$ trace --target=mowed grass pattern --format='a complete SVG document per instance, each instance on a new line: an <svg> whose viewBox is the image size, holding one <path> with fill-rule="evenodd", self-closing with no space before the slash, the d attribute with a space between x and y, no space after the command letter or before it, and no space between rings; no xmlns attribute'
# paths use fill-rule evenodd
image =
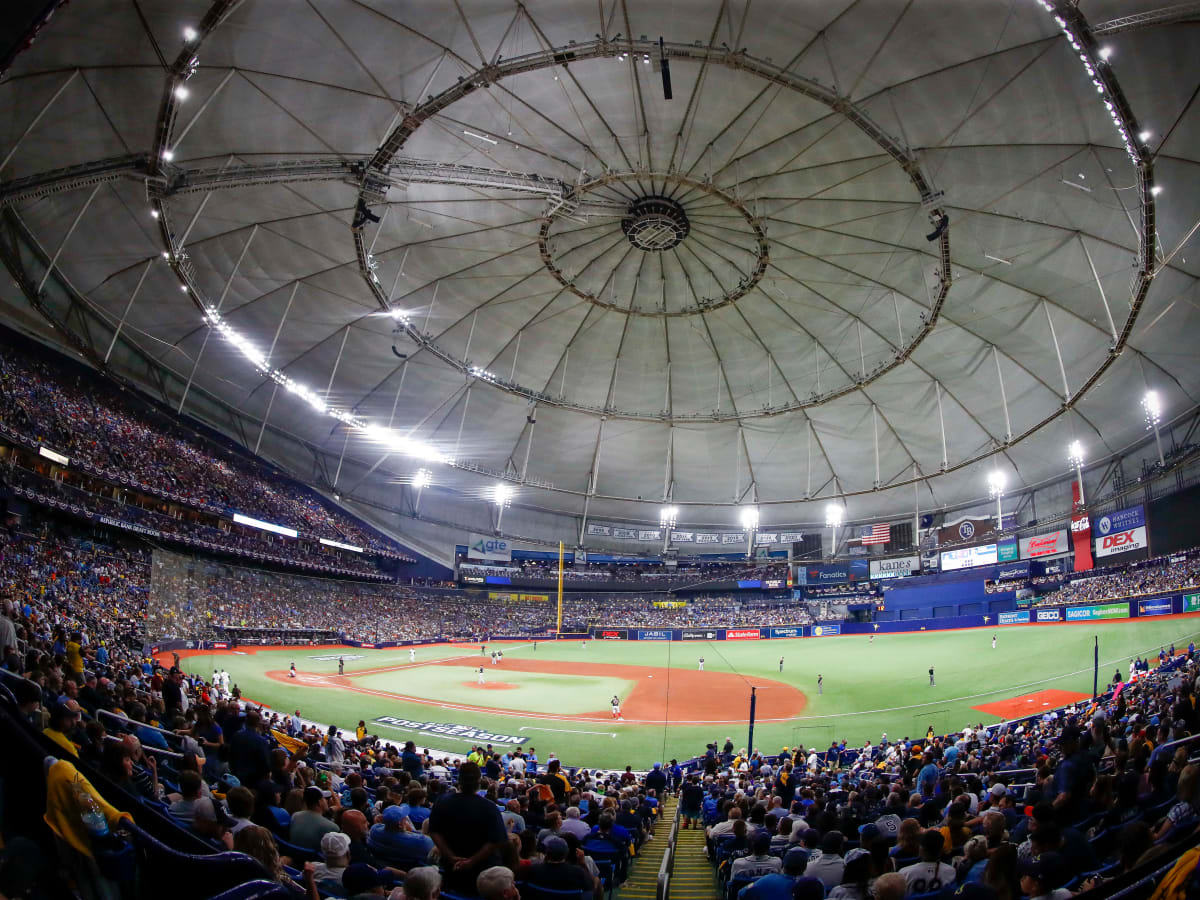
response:
<svg viewBox="0 0 1200 900"><path fill-rule="evenodd" d="M893 739L923 734L930 724L941 732L999 719L971 709L978 704L1051 688L1091 693L1094 636L1099 636L1101 689L1119 666L1125 676L1133 655L1153 655L1173 642L1179 649L1200 635L1200 615L1064 625L1017 626L936 632L830 637L795 640L673 643L597 641L539 641L536 652L528 643L503 644L506 660L525 657L562 662L564 675L515 672L483 662L487 677L520 683L518 690L478 691L463 687L481 661L477 646L420 647L415 666L409 667L407 650L344 650L364 658L346 662L347 676L385 666L403 666L396 671L354 679L359 686L430 697L430 702L408 702L333 688L300 686L267 678L265 672L286 670L293 659L300 671L336 675L337 660L317 661L309 656L336 656L337 649L204 654L189 658L188 670L211 675L214 662L227 669L245 696L287 712L299 708L306 717L347 728L386 715L421 721L462 724L497 733L527 735L543 761L550 750L571 764L614 767L693 755L708 742L731 737L737 746L746 745L750 690L740 708L704 708L702 725L680 721L668 702L661 722L642 724L576 717L566 710L604 710L615 689L610 680L569 676L573 662L606 663L694 670L703 655L707 672L724 671L785 681L805 692L809 701L801 718L778 722L758 721L754 745L772 752L798 744L825 746L836 737L858 745L885 732ZM463 751L472 742L373 727L372 731L392 740L411 738L433 749ZM519 693L522 708L540 715L562 713L561 721L513 711ZM423 665L439 659L460 659L461 666ZM928 667L936 667L936 687L928 686ZM817 674L824 675L824 694L817 695Z"/></svg>

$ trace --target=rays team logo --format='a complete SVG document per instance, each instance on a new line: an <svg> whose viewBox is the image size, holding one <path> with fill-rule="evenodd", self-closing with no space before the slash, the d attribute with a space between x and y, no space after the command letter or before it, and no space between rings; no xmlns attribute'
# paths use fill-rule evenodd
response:
<svg viewBox="0 0 1200 900"><path fill-rule="evenodd" d="M1107 516L1102 516L1097 523L1097 529L1101 535L1108 535L1111 529L1112 525L1110 518Z"/></svg>
<svg viewBox="0 0 1200 900"><path fill-rule="evenodd" d="M818 625L813 627L812 632L814 636L823 636L824 632L823 626Z"/></svg>
<svg viewBox="0 0 1200 900"><path fill-rule="evenodd" d="M968 521L961 522L958 528L958 533L961 539L966 540L972 538L975 533L975 527L972 521Z"/></svg>

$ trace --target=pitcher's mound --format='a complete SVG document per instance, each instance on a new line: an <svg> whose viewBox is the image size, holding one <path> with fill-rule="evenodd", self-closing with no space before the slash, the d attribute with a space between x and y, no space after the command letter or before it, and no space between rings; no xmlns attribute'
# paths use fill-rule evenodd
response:
<svg viewBox="0 0 1200 900"><path fill-rule="evenodd" d="M503 690L516 689L517 685L501 682L488 682L481 684L477 682L462 682L463 686L474 689L487 690Z"/></svg>

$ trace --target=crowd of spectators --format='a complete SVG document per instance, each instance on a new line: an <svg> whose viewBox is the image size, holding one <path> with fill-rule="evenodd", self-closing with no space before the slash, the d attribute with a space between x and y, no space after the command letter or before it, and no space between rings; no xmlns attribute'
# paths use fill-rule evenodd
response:
<svg viewBox="0 0 1200 900"><path fill-rule="evenodd" d="M1080 573L1058 587L1039 596L1036 605L1042 606L1082 604L1200 587L1200 557L1189 555L1182 559L1164 556L1127 565L1119 568Z"/></svg>
<svg viewBox="0 0 1200 900"><path fill-rule="evenodd" d="M741 562L684 562L677 566L668 566L654 562L624 563L580 562L564 567L564 583L585 582L589 583L608 582L627 584L644 583L657 589L723 581L754 579L785 581L788 567L786 563L763 564L752 560ZM460 555L457 559L459 578L484 578L497 575L533 581L557 582L557 561L523 560L501 565L472 562Z"/></svg>
<svg viewBox="0 0 1200 900"><path fill-rule="evenodd" d="M0 344L0 434L35 449L43 445L70 458L81 470L125 487L144 491L170 501L228 517L234 510L295 529L314 538L322 537L368 548L373 552L398 559L412 559L400 546L327 503L312 490L196 432L185 429L180 420L159 411L101 376L78 369L74 374L60 363L52 364L28 350L7 342Z"/></svg>
<svg viewBox="0 0 1200 900"><path fill-rule="evenodd" d="M1060 899L1171 867L1181 840L1194 843L1200 818L1200 766L1189 758L1190 746L1176 743L1200 732L1198 669L1194 646L1183 653L1127 685L1116 672L1114 689L1093 701L998 726L973 725L943 737L933 733L850 747L844 740L825 748L785 747L781 753L736 751L731 741L709 745L698 773L689 776L681 794L685 827L706 827L708 855L718 870L725 896L751 900L868 900L897 900L965 893L978 900L1017 900L1022 897Z"/></svg>
<svg viewBox="0 0 1200 900"><path fill-rule="evenodd" d="M325 546L315 542L278 537L258 530L226 522L216 525L206 524L195 516L174 515L75 487L63 480L46 477L31 471L10 466L5 475L12 494L19 499L91 521L101 520L108 525L188 547L201 552L219 552L241 557L260 564L275 564L300 569L382 581L391 580L391 576L382 571L373 558Z"/></svg>

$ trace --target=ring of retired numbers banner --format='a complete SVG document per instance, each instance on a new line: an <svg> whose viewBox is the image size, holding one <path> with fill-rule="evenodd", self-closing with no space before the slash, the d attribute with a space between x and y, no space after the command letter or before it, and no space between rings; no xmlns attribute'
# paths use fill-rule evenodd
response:
<svg viewBox="0 0 1200 900"><path fill-rule="evenodd" d="M569 201L549 210L540 227L538 241L540 256L548 271L565 288L580 298L600 307L638 316L689 316L721 308L735 302L758 285L770 262L769 248L762 222L737 198L708 182L679 174L643 171L611 172L573 188ZM555 236L550 232L556 223L572 216L579 205L589 203L588 195L604 187L620 183L629 183L639 194L646 183L662 183L664 193L667 185L684 188L684 196L698 190L704 196L720 199L740 215L746 229L743 236L753 242L754 250L735 244L740 249L757 257L753 269L743 272L736 286L712 297L701 298L696 303L676 309L645 309L626 304L624 295L620 300L607 300L581 288L556 262L551 242ZM688 232L686 214L687 206L663 197L640 197L631 203L623 220L617 220L617 227L624 229L632 244L646 251L669 249L685 239ZM683 219L675 224L676 231L664 247L650 247L639 244L629 229L645 216L653 201L678 207L677 214ZM610 207L612 201L605 197L598 202Z"/></svg>

